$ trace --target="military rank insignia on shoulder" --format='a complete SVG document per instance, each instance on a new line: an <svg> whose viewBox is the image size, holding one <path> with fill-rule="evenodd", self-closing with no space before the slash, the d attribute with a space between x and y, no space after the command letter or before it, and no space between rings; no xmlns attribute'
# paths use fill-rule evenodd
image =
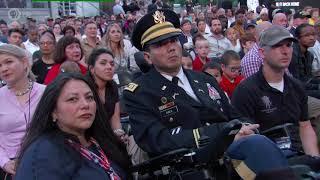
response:
<svg viewBox="0 0 320 180"><path fill-rule="evenodd" d="M134 92L138 86L138 84L134 83L129 83L125 88L124 90L127 90L131 92Z"/></svg>

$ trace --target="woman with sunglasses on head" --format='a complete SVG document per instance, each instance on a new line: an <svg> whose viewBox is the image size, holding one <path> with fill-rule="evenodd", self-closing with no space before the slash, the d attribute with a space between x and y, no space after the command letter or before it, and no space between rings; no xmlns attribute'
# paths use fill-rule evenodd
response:
<svg viewBox="0 0 320 180"><path fill-rule="evenodd" d="M44 79L44 84L48 84L53 81L60 72L60 67L63 62L68 61L72 61L77 63L78 64L82 74L86 74L87 70L85 66L81 64L81 62L83 55L83 51L79 40L73 36L65 36L59 40L56 46L56 47L53 58L55 62L55 64L50 70L47 74L45 80Z"/></svg>
<svg viewBox="0 0 320 180"><path fill-rule="evenodd" d="M96 85L97 89L101 102L102 102L107 113L107 119L111 126L114 132L120 139L125 140L125 132L122 130L120 120L120 105L117 85L112 79L114 74L115 68L114 56L113 56L112 52L104 48L98 48L93 50L88 59L88 76Z"/></svg>
<svg viewBox="0 0 320 180"><path fill-rule="evenodd" d="M28 125L32 117L36 107L46 87L35 82L34 81L34 77L31 72L28 57L25 50L13 45L7 44L0 46L0 78L6 82L6 86L0 88L0 141L0 179L10 179L15 173L15 169L16 155L19 150L23 136L25 135L27 125Z"/></svg>
<svg viewBox="0 0 320 180"><path fill-rule="evenodd" d="M128 179L128 170L130 163L124 146L113 133L109 123L105 123L106 115L102 105L98 94L96 93L94 84L84 76L79 73L61 73L52 83L48 85L41 99L25 136L19 155L15 180L34 179L65 179L86 180L90 179L97 180L102 180L107 179L113 180Z"/></svg>
<svg viewBox="0 0 320 180"><path fill-rule="evenodd" d="M38 57L40 58L36 60L32 66L32 72L35 74L37 82L43 84L44 82L44 80L48 72L54 64L53 55L56 45L56 40L54 35L53 32L48 30L48 31L43 32L40 36L39 44L40 46L40 51L41 56Z"/></svg>

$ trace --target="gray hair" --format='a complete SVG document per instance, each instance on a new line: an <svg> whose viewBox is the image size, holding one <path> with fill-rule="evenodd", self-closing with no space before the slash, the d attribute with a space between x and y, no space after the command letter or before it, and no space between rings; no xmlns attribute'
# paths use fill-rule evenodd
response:
<svg viewBox="0 0 320 180"><path fill-rule="evenodd" d="M5 54L13 56L22 61L23 58L26 58L27 60L28 65L27 68L27 72L28 78L29 78L33 81L35 81L35 76L32 72L31 69L30 58L30 53L26 51L26 50L14 45L9 44L5 44L0 46L0 54Z"/></svg>

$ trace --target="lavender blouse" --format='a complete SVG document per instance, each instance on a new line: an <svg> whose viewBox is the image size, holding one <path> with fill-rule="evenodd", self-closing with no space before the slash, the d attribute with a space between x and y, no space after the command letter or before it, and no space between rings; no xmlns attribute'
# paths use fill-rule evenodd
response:
<svg viewBox="0 0 320 180"><path fill-rule="evenodd" d="M33 83L33 88L30 95L30 103L28 102L22 105L18 101L14 93L9 90L7 86L0 88L0 167L2 168L11 158L15 158L20 147L22 138L25 134L26 130L26 125L31 120L37 105L40 100L43 93L45 89L45 86L37 83Z"/></svg>

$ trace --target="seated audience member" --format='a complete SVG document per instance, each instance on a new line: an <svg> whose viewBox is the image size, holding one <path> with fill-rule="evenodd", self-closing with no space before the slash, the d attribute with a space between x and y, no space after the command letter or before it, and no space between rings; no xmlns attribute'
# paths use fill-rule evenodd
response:
<svg viewBox="0 0 320 180"><path fill-rule="evenodd" d="M317 145L317 138L312 126L308 118L307 96L302 85L295 79L287 75L285 72L290 63L293 49L291 43L295 40L291 35L289 31L283 27L277 26L273 26L261 34L259 45L259 51L263 60L263 64L259 71L242 82L235 91L232 98L232 103L238 110L241 114L251 119L260 125L260 130L263 131L282 124L288 123L292 123L296 126L301 139L304 152L309 155L318 156L319 152ZM301 149L286 151L287 156L295 152L290 151L298 151ZM300 139L292 139L292 141L296 141Z"/></svg>
<svg viewBox="0 0 320 180"><path fill-rule="evenodd" d="M38 30L35 28L32 28L28 29L28 39L27 41L23 43L23 45L28 52L29 52L32 56L34 52L39 50L39 46L38 43L39 39Z"/></svg>
<svg viewBox="0 0 320 180"><path fill-rule="evenodd" d="M240 52L239 53L241 59L248 53L250 49L252 49L256 42L256 38L255 38L254 34L249 33L245 33L244 35L240 37L240 39L241 47L242 47Z"/></svg>
<svg viewBox="0 0 320 180"><path fill-rule="evenodd" d="M42 55L38 58L33 61L35 61L32 66L32 71L36 77L36 81L41 84L43 84L46 76L48 72L54 64L55 63L53 59L53 53L56 47L56 42L54 34L53 35L52 31L44 31L40 36L39 43L40 47L40 51L37 52Z"/></svg>
<svg viewBox="0 0 320 180"><path fill-rule="evenodd" d="M268 23L269 19L268 10L267 8L263 8L260 13L259 16L260 20L259 20L256 22L258 25L263 22L267 21Z"/></svg>
<svg viewBox="0 0 320 180"><path fill-rule="evenodd" d="M319 99L320 97L320 80L317 79L319 78L315 78L312 72L312 63L314 59L314 57L312 53L308 51L308 48L313 47L316 41L316 34L315 30L313 26L308 24L301 24L301 25L297 27L295 31L298 42L293 44L293 51L292 60L288 69L292 75L294 77L298 79L302 82L303 82L308 95Z"/></svg>
<svg viewBox="0 0 320 180"><path fill-rule="evenodd" d="M242 75L246 78L250 77L251 75L257 72L262 64L263 60L260 55L258 50L259 48L258 44L259 38L260 33L267 29L273 24L269 23L271 22L265 21L256 26L256 31L255 36L257 41L254 45L242 59L241 62L241 71Z"/></svg>
<svg viewBox="0 0 320 180"><path fill-rule="evenodd" d="M309 51L313 54L314 58L312 64L312 70L314 75L320 75L320 21L314 25L314 26L316 34L316 41L313 47L308 48L308 52Z"/></svg>
<svg viewBox="0 0 320 180"><path fill-rule="evenodd" d="M0 46L0 79L6 82L6 85L0 89L0 143L0 179L12 180L12 176L16 173L15 165L18 152L20 148L21 142L26 132L26 128L29 124L39 101L46 87L35 82L34 81L34 76L31 72L28 58L24 49L8 44L4 45Z"/></svg>
<svg viewBox="0 0 320 180"><path fill-rule="evenodd" d="M241 51L241 46L239 38L239 34L237 32L234 28L229 28L225 31L225 35L230 42L231 42L232 46L232 50L233 50L238 53Z"/></svg>
<svg viewBox="0 0 320 180"><path fill-rule="evenodd" d="M244 9L239 9L235 14L235 22L234 26L231 25L240 36L244 34L245 32L244 27L246 22L245 11Z"/></svg>
<svg viewBox="0 0 320 180"><path fill-rule="evenodd" d="M313 8L310 13L311 16L308 21L310 25L314 25L320 20L319 17L319 8Z"/></svg>
<svg viewBox="0 0 320 180"><path fill-rule="evenodd" d="M87 70L87 68L81 64L80 63L81 60L83 56L83 52L81 46L80 41L76 38L72 36L65 36L59 40L56 46L55 53L53 54L54 56L53 58L55 62L55 64L48 72L44 81L44 84L48 84L56 78L56 77L60 72L60 67L63 62L67 61L71 61L76 62L81 70L82 74L86 74Z"/></svg>
<svg viewBox="0 0 320 180"><path fill-rule="evenodd" d="M220 83L222 79L222 72L221 65L219 63L212 61L211 61L207 63L203 66L203 71L204 73L209 75L215 78L218 83Z"/></svg>
<svg viewBox="0 0 320 180"><path fill-rule="evenodd" d="M200 19L200 18L195 22L197 22L197 26L198 32L199 33L204 36L204 35L211 34L207 32L206 33L206 29L207 25L205 19Z"/></svg>
<svg viewBox="0 0 320 180"><path fill-rule="evenodd" d="M284 13L276 13L273 17L272 24L274 25L278 25L286 28L288 26L288 22L287 17Z"/></svg>
<svg viewBox="0 0 320 180"><path fill-rule="evenodd" d="M239 55L234 51L233 50L229 50L225 52L222 57L222 61L221 68L223 72L222 77L220 84L221 89L225 91L230 98L232 97L233 92L240 82L242 81L243 77L240 73L241 69L240 64L241 60Z"/></svg>
<svg viewBox="0 0 320 180"><path fill-rule="evenodd" d="M113 131L118 138L125 141L125 133L121 126L120 119L120 103L117 84L113 80L114 73L115 69L114 58L112 52L104 48L95 48L92 52L88 60L88 67L89 71L88 71L87 75L96 85L98 94L106 112L107 112L107 123L109 123Z"/></svg>
<svg viewBox="0 0 320 180"><path fill-rule="evenodd" d="M222 55L226 50L230 50L232 47L231 43L230 42L223 34L221 22L219 19L215 18L214 18L210 21L210 25L212 34L203 36L208 40L209 44L209 51L208 58L220 58Z"/></svg>
<svg viewBox="0 0 320 180"><path fill-rule="evenodd" d="M202 71L202 69L203 65L210 61L208 57L209 49L209 44L208 40L203 37L203 36L199 34L194 37L195 43L194 41L195 46L195 50L196 56L193 62L192 61L192 66L194 71Z"/></svg>
<svg viewBox="0 0 320 180"><path fill-rule="evenodd" d="M115 68L115 74L117 74L123 72L127 72L136 71L139 69L134 60L134 55L137 51L137 49L133 47L130 41L124 38L124 36L121 27L118 23L113 23L108 25L106 32L103 38L102 39L103 43L102 41L103 46L110 50L113 54L114 56Z"/></svg>
<svg viewBox="0 0 320 180"><path fill-rule="evenodd" d="M300 11L296 12L293 16L293 23L289 31L290 31L290 32L294 37L298 37L296 35L296 28L302 24L307 24L308 22L308 18L311 17L307 12L303 11Z"/></svg>
<svg viewBox="0 0 320 180"><path fill-rule="evenodd" d="M16 45L17 46L23 48L25 48L22 42L23 42L23 38L25 33L24 32L23 30L19 29L15 28L17 29L9 29L8 36L8 44Z"/></svg>
<svg viewBox="0 0 320 180"><path fill-rule="evenodd" d="M193 60L191 55L187 51L183 49L182 52L182 65L184 69L194 70L193 69L193 65L192 67Z"/></svg>
<svg viewBox="0 0 320 180"><path fill-rule="evenodd" d="M63 37L62 32L61 34L62 30L61 25L58 23L54 23L52 31L54 34L57 42Z"/></svg>
<svg viewBox="0 0 320 180"><path fill-rule="evenodd" d="M64 36L75 36L76 33L74 28L71 26L65 26L67 27L63 28L62 33Z"/></svg>
<svg viewBox="0 0 320 180"><path fill-rule="evenodd" d="M78 73L61 73L52 83L48 85L41 99L26 133L17 161L17 170L14 180L33 179L75 179L79 180L90 179L130 179L128 171L130 163L125 147L117 138L114 134L110 126L106 121L106 116L101 103L94 84L85 77Z"/></svg>
<svg viewBox="0 0 320 180"><path fill-rule="evenodd" d="M191 49L193 44L192 39L192 33L191 35L192 26L191 21L187 19L183 19L185 20L182 20L181 24L181 28L182 32L180 36L179 37L180 42L183 48L186 49Z"/></svg>
<svg viewBox="0 0 320 180"><path fill-rule="evenodd" d="M249 23L245 25L245 33L257 34L256 33L256 29L257 25L252 23Z"/></svg>
<svg viewBox="0 0 320 180"><path fill-rule="evenodd" d="M199 138L204 135L208 137L210 141L214 143L220 136L224 128L220 129L222 126L235 118L241 119L241 115L237 113L229 103L227 98L221 90L215 80L201 73L195 72L188 70L183 70L181 62L181 57L182 49L177 37L178 37L181 31L179 28L179 18L175 12L168 10L161 10L147 14L141 18L135 26L132 39L133 45L139 50L144 52L147 61L152 62L153 66L146 74L135 80L126 88L123 95L126 108L130 118L130 122L132 129L132 133L138 145L151 156L161 155L170 151L182 148L193 149L196 153L198 163L211 162L215 160L214 155L217 151L211 146L207 146L199 147ZM238 170L238 174L244 178L246 173L250 171L253 179L256 174L278 168L287 168L288 164L281 151L270 140L263 136L253 134L253 130L259 127L257 124L251 124L240 128L239 134L235 135L234 141L223 150L227 156L236 161L235 169ZM246 170L241 172L237 167L239 163L246 166ZM161 24L153 19L159 16L165 21ZM159 26L163 27L163 31L149 31ZM167 52L176 53L175 56ZM201 135L197 132L201 129Z"/></svg>
<svg viewBox="0 0 320 180"><path fill-rule="evenodd" d="M102 41L98 38L97 33L97 25L94 21L90 21L85 24L84 25L84 31L85 37L81 42L81 47L83 51L83 54L85 58L85 62L87 62L89 56L94 48L100 47L104 46L102 45Z"/></svg>
<svg viewBox="0 0 320 180"><path fill-rule="evenodd" d="M79 68L78 64L72 61L66 61L62 63L60 67L60 71L62 72L77 73L81 73L81 69Z"/></svg>

